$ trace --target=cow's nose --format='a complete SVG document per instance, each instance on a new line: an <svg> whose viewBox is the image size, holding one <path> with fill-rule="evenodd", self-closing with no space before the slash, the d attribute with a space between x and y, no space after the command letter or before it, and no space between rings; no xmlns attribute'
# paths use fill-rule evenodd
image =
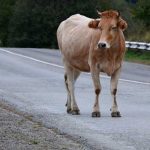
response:
<svg viewBox="0 0 150 150"><path fill-rule="evenodd" d="M106 43L98 43L98 48L106 48Z"/></svg>

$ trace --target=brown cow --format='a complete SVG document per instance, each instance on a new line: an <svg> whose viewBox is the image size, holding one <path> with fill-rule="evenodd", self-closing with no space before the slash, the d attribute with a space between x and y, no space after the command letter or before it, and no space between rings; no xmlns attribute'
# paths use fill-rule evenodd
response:
<svg viewBox="0 0 150 150"><path fill-rule="evenodd" d="M67 91L68 96L67 97L67 112L76 115L80 113L79 109L76 102L74 92L74 85L76 80L79 76L81 71L87 72L91 72L91 74L94 85L96 97L95 98L95 102L93 108L92 117L100 117L99 102L99 95L101 91L101 86L99 78L100 71L108 74L107 75L111 76L111 93L113 101L112 103L111 114L112 117L121 117L120 113L118 109L116 98L118 80L120 73L122 62L125 52L125 41L124 37L123 32L127 27L127 23L123 20L118 12L113 10L108 10L110 11L105 11L101 13L99 11L100 19L93 19L77 14L70 17L61 23L57 31L57 35L58 43L60 49L62 53L65 70L65 83Z"/></svg>

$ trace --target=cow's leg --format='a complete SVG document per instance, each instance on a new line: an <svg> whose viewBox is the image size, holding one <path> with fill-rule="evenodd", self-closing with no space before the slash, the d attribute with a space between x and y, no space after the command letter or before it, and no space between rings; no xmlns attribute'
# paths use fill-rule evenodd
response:
<svg viewBox="0 0 150 150"><path fill-rule="evenodd" d="M74 92L74 87L75 79L77 79L77 77L78 77L80 73L72 68L73 67L67 66L65 66L67 77L66 79L67 83L66 81L68 95L67 106L67 112L72 114L74 115L78 115L79 113L79 109L76 102Z"/></svg>
<svg viewBox="0 0 150 150"><path fill-rule="evenodd" d="M95 95L96 93L95 102L93 108L92 117L100 117L101 116L99 108L99 95L101 91L101 86L99 76L99 71L92 71L91 73L94 85L95 89Z"/></svg>
<svg viewBox="0 0 150 150"><path fill-rule="evenodd" d="M121 68L119 68L119 69L115 71L111 77L111 85L110 90L111 88L112 101L111 116L114 117L121 117L121 115L119 111L118 112L118 107L116 97L117 89L118 81L120 74Z"/></svg>
<svg viewBox="0 0 150 150"><path fill-rule="evenodd" d="M66 72L64 76L65 82L65 84L67 92L67 100L66 105L67 109L67 113L71 113L71 97L68 85L67 77L67 73Z"/></svg>
<svg viewBox="0 0 150 150"><path fill-rule="evenodd" d="M67 77L67 73L66 72L64 76L65 82L65 84L67 92L67 100L66 105L67 109L67 113L72 113L71 108L71 95L69 90ZM76 81L80 74L80 72L76 70L74 70L74 85Z"/></svg>

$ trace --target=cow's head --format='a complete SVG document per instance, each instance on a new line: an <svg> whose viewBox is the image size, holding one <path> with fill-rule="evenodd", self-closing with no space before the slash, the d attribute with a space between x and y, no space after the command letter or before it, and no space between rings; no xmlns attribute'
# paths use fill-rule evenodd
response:
<svg viewBox="0 0 150 150"><path fill-rule="evenodd" d="M98 48L110 48L119 34L120 31L124 31L127 27L127 25L126 21L124 21L121 17L119 12L118 11L110 10L109 11L105 11L101 13L99 11L98 14L100 15L100 19L96 19L89 22L89 24L88 24L90 28L99 29L101 31L101 35L98 43Z"/></svg>

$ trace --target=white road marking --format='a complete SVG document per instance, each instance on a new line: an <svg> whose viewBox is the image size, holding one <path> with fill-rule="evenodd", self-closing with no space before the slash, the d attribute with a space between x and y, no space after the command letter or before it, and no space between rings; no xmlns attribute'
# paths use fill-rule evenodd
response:
<svg viewBox="0 0 150 150"><path fill-rule="evenodd" d="M38 62L48 65L55 66L53 67L58 67L63 69L64 67L59 65L47 62L33 58L33 57L26 56L21 54L15 53L4 49L0 48L1 51L6 52L10 54L18 56L32 60Z"/></svg>
<svg viewBox="0 0 150 150"><path fill-rule="evenodd" d="M64 69L64 67L56 64L51 63L36 59L32 57L27 56L13 52L0 48L0 52L1 51L14 55L25 58L35 61L41 63L48 65L49 65L60 68ZM137 81L133 80L121 79L118 80L120 81L132 83L141 84L146 85L150 85L149 81L148 83L146 82ZM103 78L111 79L110 78L110 77L103 75L100 76ZM88 72L87 74L89 74Z"/></svg>

